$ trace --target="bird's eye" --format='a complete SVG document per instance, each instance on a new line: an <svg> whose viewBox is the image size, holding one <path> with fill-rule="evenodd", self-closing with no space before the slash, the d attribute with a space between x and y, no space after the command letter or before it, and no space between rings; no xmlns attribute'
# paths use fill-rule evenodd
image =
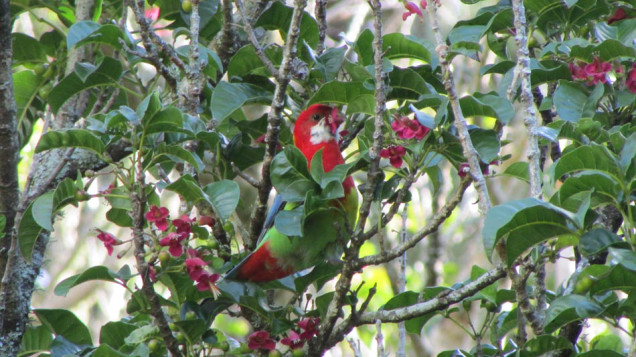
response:
<svg viewBox="0 0 636 357"><path fill-rule="evenodd" d="M316 121L320 120L321 119L321 115L319 114L313 114L312 117L313 120Z"/></svg>

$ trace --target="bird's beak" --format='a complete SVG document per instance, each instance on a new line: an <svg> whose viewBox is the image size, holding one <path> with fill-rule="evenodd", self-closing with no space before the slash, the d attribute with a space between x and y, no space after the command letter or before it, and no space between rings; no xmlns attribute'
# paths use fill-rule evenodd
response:
<svg viewBox="0 0 636 357"><path fill-rule="evenodd" d="M339 108L334 107L331 113L326 119L326 123L327 125L330 129L332 134L336 135L338 127L339 127L342 122L344 122L344 118L339 114L338 109Z"/></svg>

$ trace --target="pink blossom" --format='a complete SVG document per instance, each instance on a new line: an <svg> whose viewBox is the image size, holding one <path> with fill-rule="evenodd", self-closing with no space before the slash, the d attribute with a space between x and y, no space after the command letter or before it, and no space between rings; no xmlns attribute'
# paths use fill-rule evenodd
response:
<svg viewBox="0 0 636 357"><path fill-rule="evenodd" d="M196 220L192 218L191 218L187 215L182 215L181 217L172 221L172 223L176 228L176 232L179 234L187 236L188 235L193 232L192 231L192 223Z"/></svg>
<svg viewBox="0 0 636 357"><path fill-rule="evenodd" d="M390 164L396 168L400 168L404 162L402 158L406 153L406 149L402 146L397 146L391 145L386 148L381 150L380 155L383 158L389 158Z"/></svg>
<svg viewBox="0 0 636 357"><path fill-rule="evenodd" d="M569 62L569 66L572 77L572 79L577 80L587 80L587 74L583 66L579 66L575 64Z"/></svg>
<svg viewBox="0 0 636 357"><path fill-rule="evenodd" d="M275 344L274 340L270 338L269 332L262 330L258 331L254 331L248 338L248 345L249 349L254 350L260 349L267 350L271 350L275 349Z"/></svg>
<svg viewBox="0 0 636 357"><path fill-rule="evenodd" d="M427 0L421 0L420 2L420 6L422 10L425 10L427 7Z"/></svg>
<svg viewBox="0 0 636 357"><path fill-rule="evenodd" d="M216 273L211 273L205 272L199 276L198 280L196 280L197 284L196 286L198 291L205 291L209 290L213 293L215 297L219 295L219 290L215 283L220 279L220 275Z"/></svg>
<svg viewBox="0 0 636 357"><path fill-rule="evenodd" d="M298 326L305 331L300 334L300 338L304 340L309 340L318 334L317 328L320 323L320 318L316 317L317 318L312 317L306 318L298 322Z"/></svg>
<svg viewBox="0 0 636 357"><path fill-rule="evenodd" d="M185 235L172 232L167 235L167 236L160 240L159 244L160 246L169 247L169 251L172 256L177 257L183 255L183 247L182 242L186 237Z"/></svg>
<svg viewBox="0 0 636 357"><path fill-rule="evenodd" d="M594 63L589 64L584 67L586 74L591 77L592 83L596 85L599 81L606 84L607 78L607 73L612 70L612 65L608 62L601 62L600 58L596 57L593 62Z"/></svg>
<svg viewBox="0 0 636 357"><path fill-rule="evenodd" d="M203 268L207 267L207 263L199 257L191 258L186 259L185 263L186 269L191 279L197 282L201 276L206 272Z"/></svg>
<svg viewBox="0 0 636 357"><path fill-rule="evenodd" d="M113 235L109 233L103 231L99 229L95 229L99 232L97 236L98 239L103 242L104 245L107 250L109 256L112 255L113 251L113 246L121 244L121 241L119 240Z"/></svg>
<svg viewBox="0 0 636 357"><path fill-rule="evenodd" d="M636 93L636 61L632 66L632 68L628 74L627 73L626 83L628 90L632 93Z"/></svg>
<svg viewBox="0 0 636 357"><path fill-rule="evenodd" d="M168 224L167 217L169 216L169 212L167 208L163 207L158 207L154 205L150 207L150 210L145 214L145 218L150 222L153 222L160 231L166 231L168 228Z"/></svg>
<svg viewBox="0 0 636 357"><path fill-rule="evenodd" d="M410 15L415 14L421 18L423 18L423 14L420 8L413 2L408 1L404 3L404 5L407 11L402 15L403 21L405 21Z"/></svg>
<svg viewBox="0 0 636 357"><path fill-rule="evenodd" d="M395 114L394 116L394 120L391 124L392 129L396 132L398 138L403 139L410 139L415 138L419 140L423 139L428 133L430 129L424 126L418 121L415 119L409 119L408 117Z"/></svg>
<svg viewBox="0 0 636 357"><path fill-rule="evenodd" d="M287 337L286 337L280 340L281 344L285 345L291 348L292 350L300 348L304 345L305 341L305 340L301 339L300 335L296 332L292 330L290 330Z"/></svg>

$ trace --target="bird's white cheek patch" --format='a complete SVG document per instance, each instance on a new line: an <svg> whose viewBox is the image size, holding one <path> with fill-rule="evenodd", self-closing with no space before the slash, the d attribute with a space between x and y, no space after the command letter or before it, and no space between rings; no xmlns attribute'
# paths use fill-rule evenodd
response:
<svg viewBox="0 0 636 357"><path fill-rule="evenodd" d="M329 141L333 138L333 137L327 126L326 126L322 120L321 122L311 128L310 132L311 136L310 138L310 142L315 145Z"/></svg>

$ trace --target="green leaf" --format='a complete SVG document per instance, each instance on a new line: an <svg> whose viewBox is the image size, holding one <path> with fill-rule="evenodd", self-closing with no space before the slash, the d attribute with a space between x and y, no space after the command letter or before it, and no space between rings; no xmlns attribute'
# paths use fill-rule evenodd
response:
<svg viewBox="0 0 636 357"><path fill-rule="evenodd" d="M30 262L34 246L42 229L37 223L32 212L34 203L31 203L25 211L19 224L18 239L21 252L26 261Z"/></svg>
<svg viewBox="0 0 636 357"><path fill-rule="evenodd" d="M323 285L328 281L332 279L339 274L341 267L340 265L326 262L321 262L313 268L311 272L295 279L294 278L295 290L297 293L301 293L305 291L310 284L315 283L316 289L320 290Z"/></svg>
<svg viewBox="0 0 636 357"><path fill-rule="evenodd" d="M214 119L220 124L233 113L242 107L246 104L254 103L271 104L272 97L272 93L260 87L246 83L232 83L221 81L214 90L210 102L210 106Z"/></svg>
<svg viewBox="0 0 636 357"><path fill-rule="evenodd" d="M520 161L514 163L507 167L505 171L501 175L511 176L519 179L526 182L529 182L528 163Z"/></svg>
<svg viewBox="0 0 636 357"><path fill-rule="evenodd" d="M525 343L521 352L520 356L527 357L541 356L553 351L574 350L572 343L568 341L565 337L548 335L540 335L529 340Z"/></svg>
<svg viewBox="0 0 636 357"><path fill-rule="evenodd" d="M65 129L67 130L51 131L44 134L41 138L36 149L36 154L48 150L62 148L70 148L70 147L87 149L95 153L101 157L105 150L105 146L101 139L88 130L84 129Z"/></svg>
<svg viewBox="0 0 636 357"><path fill-rule="evenodd" d="M593 294L598 294L610 290L621 290L625 292L631 292L636 286L636 272L629 269L620 264L611 267L609 274L604 275L602 278L597 280L592 286L590 292Z"/></svg>
<svg viewBox="0 0 636 357"><path fill-rule="evenodd" d="M43 47L39 41L32 37L22 33L15 32L11 34L12 38L13 52L13 66L24 62L37 63L42 63L46 62L46 54Z"/></svg>
<svg viewBox="0 0 636 357"><path fill-rule="evenodd" d="M84 90L99 86L108 85L106 84L116 85L119 83L122 72L122 65L120 61L110 57L102 57L96 65L97 69L83 81L74 71L70 74L54 87L47 98L48 103L51 107L52 111L56 113L66 101L74 95Z"/></svg>
<svg viewBox="0 0 636 357"><path fill-rule="evenodd" d="M181 163L186 162L193 166L197 172L202 171L205 167L199 156L185 149L180 145L166 145L162 142L159 146L152 151L153 156L151 161L143 166L148 167L152 167L153 165L167 161L172 162L177 162Z"/></svg>
<svg viewBox="0 0 636 357"><path fill-rule="evenodd" d="M636 132L633 132L626 140L625 144L621 150L619 158L619 165L621 168L623 173L626 174L636 155Z"/></svg>
<svg viewBox="0 0 636 357"><path fill-rule="evenodd" d="M592 198L591 207L597 207L603 204L617 202L618 196L621 188L614 178L602 172L590 171L586 170L577 173L573 176L568 177L562 185L557 193L550 201L562 207L568 207L568 200L581 192L592 191Z"/></svg>
<svg viewBox="0 0 636 357"><path fill-rule="evenodd" d="M388 74L390 87L394 90L400 89L399 96L396 96L394 91L389 92L388 99L395 98L401 99L408 98L415 100L417 100L421 94L430 94L434 92L422 77L415 71L409 68L404 68L394 67L394 69Z"/></svg>
<svg viewBox="0 0 636 357"><path fill-rule="evenodd" d="M205 186L203 190L207 195L212 206L222 220L225 220L229 218L236 208L240 199L240 190L239 186L236 182L229 180L220 180L222 181L213 182Z"/></svg>
<svg viewBox="0 0 636 357"><path fill-rule="evenodd" d="M184 199L188 202L196 203L202 199L206 201L211 204L207 195L201 188L193 177L189 175L182 175L178 180L173 182L166 187L166 189L177 193Z"/></svg>
<svg viewBox="0 0 636 357"><path fill-rule="evenodd" d="M80 46L89 43L99 43L109 45L117 49L121 49L121 45L120 40L124 40L128 45L132 45L130 39L126 37L119 27L113 24L105 24L101 25L89 20L74 23L69 29L67 39L67 49L70 49L75 46Z"/></svg>
<svg viewBox="0 0 636 357"><path fill-rule="evenodd" d="M505 124L509 122L514 116L515 111L511 103L506 99L493 92L484 94L482 93L475 93L474 96L469 95L460 99L460 106L465 117L480 116L486 116L495 118Z"/></svg>
<svg viewBox="0 0 636 357"><path fill-rule="evenodd" d="M489 163L497 159L499 154L500 146L499 138L498 137L494 130L486 130L479 128L473 128L469 130L470 136L474 146L479 155L479 156L484 163Z"/></svg>
<svg viewBox="0 0 636 357"><path fill-rule="evenodd" d="M335 103L345 105L364 95L373 95L373 91L365 88L362 82L346 82L332 81L324 84L319 88L309 100L308 105L319 103Z"/></svg>
<svg viewBox="0 0 636 357"><path fill-rule="evenodd" d="M62 336L67 340L75 344L82 345L92 345L92 340L88 329L71 311L60 309L36 309L32 310L41 322L46 327L57 336Z"/></svg>
<svg viewBox="0 0 636 357"><path fill-rule="evenodd" d="M580 84L564 80L560 80L553 97L553 103L560 118L566 121L576 122L583 117L592 117L595 112L596 106L603 93L603 85L597 85L591 94L584 88Z"/></svg>
<svg viewBox="0 0 636 357"><path fill-rule="evenodd" d="M431 50L430 52L428 45L423 40L411 35L405 35L397 32L395 33L391 33L383 36L382 44L385 58L392 59L407 58L420 60L430 64L434 67L437 65L432 62Z"/></svg>
<svg viewBox="0 0 636 357"><path fill-rule="evenodd" d="M588 256L600 253L612 246L620 246L626 244L618 235L604 228L596 228L584 233L579 240L579 248L582 255Z"/></svg>
<svg viewBox="0 0 636 357"><path fill-rule="evenodd" d="M629 249L625 249L615 248L609 247L609 256L624 267L632 271L636 271L636 252Z"/></svg>
<svg viewBox="0 0 636 357"><path fill-rule="evenodd" d="M480 290L476 296L481 298L485 298L490 301L496 302L497 288L496 284L492 284ZM488 270L482 268L474 264L471 269L470 278L472 282L488 272Z"/></svg>
<svg viewBox="0 0 636 357"><path fill-rule="evenodd" d="M65 279L56 285L54 292L57 296L66 296L71 288L87 281L98 280L113 282L117 282L118 274L110 270L104 266L93 266L84 271L83 273L75 275Z"/></svg>
<svg viewBox="0 0 636 357"><path fill-rule="evenodd" d="M591 317L595 317L603 311L603 307L596 303L596 302L585 296L577 295L573 294L559 297L553 301L551 303L546 313L545 333L551 333L570 322Z"/></svg>
<svg viewBox="0 0 636 357"><path fill-rule="evenodd" d="M230 81L240 78L244 79L250 75L257 75L265 77L271 75L266 68L256 53L255 48L251 45L246 45L238 50L232 57L229 62L227 71ZM270 46L265 49L265 53L272 63L278 65L282 59L282 52L280 47Z"/></svg>
<svg viewBox="0 0 636 357"><path fill-rule="evenodd" d="M313 69L314 70L319 72L326 83L327 82L336 79L338 73L342 67L345 59L345 55L347 50L347 46L343 46L339 47L335 47L329 48L322 54L315 59L315 65Z"/></svg>
<svg viewBox="0 0 636 357"><path fill-rule="evenodd" d="M291 146L275 156L272 162L271 169L271 177L272 183L284 201L293 202L304 201L306 193L315 189L315 184L310 175L307 168L307 162L303 154L295 146Z"/></svg>
<svg viewBox="0 0 636 357"><path fill-rule="evenodd" d="M50 191L38 197L33 203L32 212L33 217L35 221L43 230L53 231L53 204L54 192Z"/></svg>
<svg viewBox="0 0 636 357"><path fill-rule="evenodd" d="M491 256L495 246L500 239L507 237L506 243L507 263L510 267L516 258L520 256L524 251L541 242L558 235L572 233L573 229L569 223L573 220L572 214L546 202L533 198L528 198L521 200L513 201L491 208L487 213L482 234L487 256Z"/></svg>
<svg viewBox="0 0 636 357"><path fill-rule="evenodd" d="M305 216L304 207L302 205L290 210L283 210L276 214L274 223L276 230L282 234L291 237L299 237L303 235L303 221Z"/></svg>
<svg viewBox="0 0 636 357"><path fill-rule="evenodd" d="M581 59L589 63L593 61L594 57L597 56L603 61L611 61L617 58L624 57L636 57L636 51L633 46L622 44L619 40L609 39L595 46L593 45L581 46L579 45L571 47L570 56L576 58Z"/></svg>
<svg viewBox="0 0 636 357"><path fill-rule="evenodd" d="M39 352L44 352L48 351L53 338L49 329L42 325L37 326L27 325L21 342L19 356L28 356L35 355Z"/></svg>
<svg viewBox="0 0 636 357"><path fill-rule="evenodd" d="M263 12L254 25L254 27L262 27L268 30L280 30L282 38L286 38L290 27L294 8L286 6L279 2L274 2L267 10ZM299 43L306 42L312 47L315 47L318 43L318 26L314 18L305 12L303 12L303 16L301 21L299 37Z"/></svg>
<svg viewBox="0 0 636 357"><path fill-rule="evenodd" d="M183 114L178 108L171 106L161 110L150 116L147 111L142 121L142 125L144 128L145 135L164 132L183 132L185 131L183 123Z"/></svg>
<svg viewBox="0 0 636 357"><path fill-rule="evenodd" d="M399 294L390 299L382 308L384 310L391 310L404 307L410 306L418 303L418 301L420 294L416 292L412 291L406 291ZM405 324L406 329L409 333L420 334L421 329L428 320L436 314L433 312L419 317L407 320Z"/></svg>
<svg viewBox="0 0 636 357"><path fill-rule="evenodd" d="M550 60L540 61L540 62L533 59L531 61L531 86L533 87L545 83L553 82L559 80L569 80L573 77L568 67L564 62Z"/></svg>
<svg viewBox="0 0 636 357"><path fill-rule="evenodd" d="M21 125L24 125L24 118L28 111L33 108L34 102L40 88L45 80L40 76L36 76L32 71L24 70L25 71L20 71L13 74L14 94L17 107L16 117Z"/></svg>
<svg viewBox="0 0 636 357"><path fill-rule="evenodd" d="M0 239L1 238L5 235L4 230L5 232L6 220L6 216L1 214L0 215L0 233L3 235L0 235Z"/></svg>
<svg viewBox="0 0 636 357"><path fill-rule="evenodd" d="M608 149L603 146L592 144L589 146L581 146L564 154L555 165L554 170L554 177L556 181L564 175L573 173L584 170L597 171L608 175L612 177L618 182L622 181L622 172L614 156Z"/></svg>

